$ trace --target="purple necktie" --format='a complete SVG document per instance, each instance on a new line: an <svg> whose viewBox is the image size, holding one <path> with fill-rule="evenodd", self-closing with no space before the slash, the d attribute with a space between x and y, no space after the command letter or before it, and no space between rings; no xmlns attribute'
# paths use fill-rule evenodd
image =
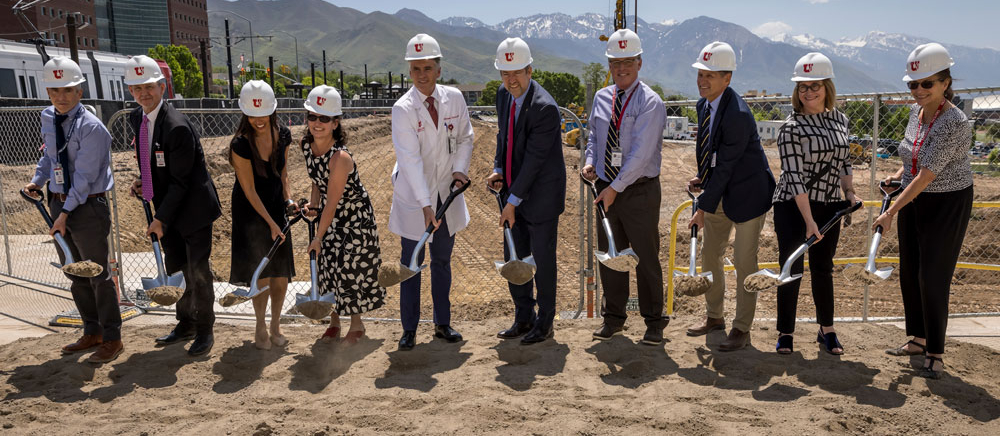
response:
<svg viewBox="0 0 1000 436"><path fill-rule="evenodd" d="M147 116L144 114L139 133L139 150L140 168L142 188L142 196L146 201L150 201L153 197L153 189L151 177L150 148L148 134L149 132L148 127L149 121Z"/></svg>

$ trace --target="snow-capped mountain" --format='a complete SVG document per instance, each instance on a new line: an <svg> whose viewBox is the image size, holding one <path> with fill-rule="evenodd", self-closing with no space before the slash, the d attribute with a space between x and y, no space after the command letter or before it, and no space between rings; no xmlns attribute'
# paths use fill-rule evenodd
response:
<svg viewBox="0 0 1000 436"><path fill-rule="evenodd" d="M451 26L475 28L490 27L481 21L475 18L470 17L466 17L454 16L441 20L440 23Z"/></svg>
<svg viewBox="0 0 1000 436"><path fill-rule="evenodd" d="M523 38L574 39L580 40L598 37L601 33L606 33L610 27L609 20L604 16L593 12L575 17L560 13L552 14L538 14L528 17L521 17L504 21L491 28L512 35L518 35Z"/></svg>

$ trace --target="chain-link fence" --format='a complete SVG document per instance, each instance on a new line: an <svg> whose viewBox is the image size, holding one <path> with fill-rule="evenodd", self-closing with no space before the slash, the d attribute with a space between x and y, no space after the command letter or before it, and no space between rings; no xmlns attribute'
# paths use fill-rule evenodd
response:
<svg viewBox="0 0 1000 436"><path fill-rule="evenodd" d="M453 317L459 320L478 319L509 314L513 309L506 283L493 268L493 261L503 259L501 229L497 227L499 214L495 199L485 188L485 179L492 170L497 126L493 108L470 108L475 132L475 145L468 175L474 184L464 193L471 218L470 226L456 235L452 266L453 282L451 296ZM395 161L391 135L391 108L344 108L344 124L348 137L347 145L354 158L361 178L375 209L383 262L396 263L400 261L400 238L387 230L392 196L391 174ZM146 308L171 310L152 306L140 290L140 278L155 275L155 264L144 232L146 224L140 203L127 195L127 186L138 176L132 144L133 133L124 110L115 115L108 124L113 138L113 163L116 180L116 235L120 238L121 282L127 296ZM240 118L239 110L184 110L199 130L208 167L222 202L223 215L215 224L211 261L218 298L235 289L228 281L232 262L258 263L260 259L235 258L231 252L232 222L230 213L235 174L228 160L230 142ZM579 310L581 253L585 253L580 242L579 190L576 177L580 153L576 148L565 148L570 187L566 213L560 221L558 310L565 316L575 316ZM300 142L305 131L303 110L278 109L277 121L291 130L293 138L288 154L288 177L293 198L308 198L311 187ZM295 293L308 291L309 265L305 247L309 244L305 223L292 227L291 240L295 254L296 276L285 297L285 310L292 308ZM384 308L365 315L397 319L399 312L398 287L392 287ZM429 274L422 274L423 315L430 316ZM227 308L215 306L220 314L252 314L251 304L244 304Z"/></svg>
<svg viewBox="0 0 1000 436"><path fill-rule="evenodd" d="M871 238L871 223L877 215L881 198L878 182L899 169L902 165L897 152L915 103L908 92L892 93L840 95L837 106L850 120L850 140L855 189L860 197L868 201L866 209L853 215L853 224L842 230L837 249L838 266L835 270L836 315L840 317L901 316L902 312L897 271L887 280L871 285L848 281L840 272L846 263L864 263ZM975 206L953 281L951 307L952 313L1000 312L1000 297L995 292L1000 286L1000 252L997 241L1000 230L1000 169L997 165L997 155L1000 151L1000 88L956 90L956 104L968 117L974 134L969 149L975 183ZM780 161L776 144L778 129L792 112L790 96L745 99L755 115L762 143L775 177L780 174ZM684 203L683 183L695 173L694 141L668 141L664 147L664 204L671 209ZM770 211L760 241L759 262L777 262L777 245ZM880 248L880 261L891 264L898 262L898 242L895 227L883 237ZM674 267L686 267L689 263L689 237L686 232L677 231ZM669 115L688 116L695 126L695 101L667 102ZM703 299L677 296L675 311L697 313L703 310ZM757 316L769 317L775 314L775 292L760 293ZM810 315L812 305L807 272L800 295L800 315ZM735 273L726 273L729 294L734 290ZM670 220L663 220L660 225L666 235L670 232ZM665 168L687 168L673 177ZM688 215L682 212L680 222L682 228ZM732 259L731 247L725 257ZM670 252L664 259L669 263Z"/></svg>

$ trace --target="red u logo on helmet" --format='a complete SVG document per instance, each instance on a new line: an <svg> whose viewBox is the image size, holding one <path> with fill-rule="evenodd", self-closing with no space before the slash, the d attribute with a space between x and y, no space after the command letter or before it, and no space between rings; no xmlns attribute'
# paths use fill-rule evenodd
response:
<svg viewBox="0 0 1000 436"><path fill-rule="evenodd" d="M910 65L911 71L916 71L918 70L920 61L913 61L915 62L910 62Z"/></svg>
<svg viewBox="0 0 1000 436"><path fill-rule="evenodd" d="M261 107L262 101L262 99L252 99L253 106L256 107Z"/></svg>
<svg viewBox="0 0 1000 436"><path fill-rule="evenodd" d="M59 79L63 78L64 70L53 70L53 74L54 78Z"/></svg>
<svg viewBox="0 0 1000 436"><path fill-rule="evenodd" d="M423 49L423 43L418 43L420 44L414 44L414 48L416 52L421 52Z"/></svg>
<svg viewBox="0 0 1000 436"><path fill-rule="evenodd" d="M704 52L703 55L703 60L705 61L709 61L712 56L712 53L710 52Z"/></svg>
<svg viewBox="0 0 1000 436"><path fill-rule="evenodd" d="M326 99L326 98L318 96L316 98L316 102L318 105L322 105L325 103Z"/></svg>
<svg viewBox="0 0 1000 436"><path fill-rule="evenodd" d="M505 53L505 57L506 61L510 62L513 61L514 55L514 53Z"/></svg>
<svg viewBox="0 0 1000 436"><path fill-rule="evenodd" d="M805 73L809 73L812 71L813 67L814 64L804 64L803 66L803 70Z"/></svg>
<svg viewBox="0 0 1000 436"><path fill-rule="evenodd" d="M144 67L134 67L135 73L140 76L144 75Z"/></svg>
<svg viewBox="0 0 1000 436"><path fill-rule="evenodd" d="M626 40L619 40L618 43L620 49L626 49L628 41Z"/></svg>

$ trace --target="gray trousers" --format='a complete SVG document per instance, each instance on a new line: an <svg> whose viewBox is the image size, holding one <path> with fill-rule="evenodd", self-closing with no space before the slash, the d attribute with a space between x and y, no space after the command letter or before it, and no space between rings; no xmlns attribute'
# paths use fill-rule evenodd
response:
<svg viewBox="0 0 1000 436"><path fill-rule="evenodd" d="M66 225L66 232L63 236L75 261L89 260L103 266L103 273L93 278L84 278L65 274L72 282L70 289L77 309L81 316L85 335L100 335L105 342L121 339L121 318L117 293L109 268L109 247L108 238L111 226L110 211L107 199L102 197L94 197L77 206L68 217ZM61 214L63 202L49 194L49 208L54 221ZM66 259L59 244L55 245L61 263Z"/></svg>

